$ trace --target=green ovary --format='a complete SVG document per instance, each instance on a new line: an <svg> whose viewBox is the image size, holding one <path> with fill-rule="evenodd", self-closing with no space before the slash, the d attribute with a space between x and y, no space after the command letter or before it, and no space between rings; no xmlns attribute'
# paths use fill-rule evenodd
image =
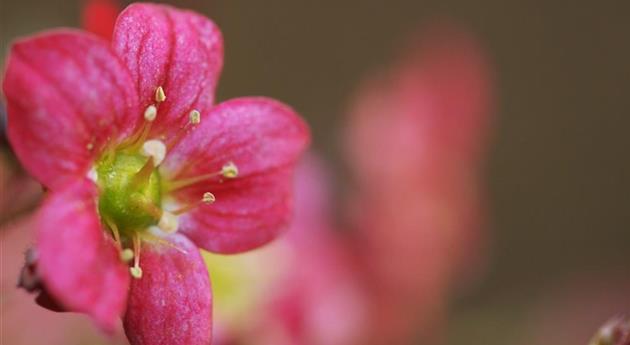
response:
<svg viewBox="0 0 630 345"><path fill-rule="evenodd" d="M105 223L114 223L122 234L129 234L136 231L142 231L158 222L159 216L156 211L160 211L161 199L161 187L160 176L157 169L153 170L147 178L133 180L134 178L147 162L148 158L136 153L118 152L103 159L96 164L97 181L101 191L99 201L99 211Z"/></svg>

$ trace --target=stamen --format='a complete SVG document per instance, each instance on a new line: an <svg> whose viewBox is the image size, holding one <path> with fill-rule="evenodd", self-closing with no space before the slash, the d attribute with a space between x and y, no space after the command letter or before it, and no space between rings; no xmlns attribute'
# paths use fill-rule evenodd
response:
<svg viewBox="0 0 630 345"><path fill-rule="evenodd" d="M147 107L144 113L144 119L148 122L152 122L156 119L157 115L157 108L155 105L151 105Z"/></svg>
<svg viewBox="0 0 630 345"><path fill-rule="evenodd" d="M239 172L237 167L233 162L229 162L223 166L222 169L222 174L225 178L232 179L237 177Z"/></svg>
<svg viewBox="0 0 630 345"><path fill-rule="evenodd" d="M210 204L214 203L216 200L216 198L213 193L209 192L207 192L203 194L202 201L203 203Z"/></svg>
<svg viewBox="0 0 630 345"><path fill-rule="evenodd" d="M151 176L156 167L154 162L155 160L151 155L143 167L136 173L131 182L131 187L134 188L145 185L149 182Z"/></svg>
<svg viewBox="0 0 630 345"><path fill-rule="evenodd" d="M133 150L139 148L140 144L144 142L148 136L151 130L152 124L155 120L157 116L157 107L154 105L149 105L145 110L143 116L145 121L142 125L141 129L132 136L131 136L127 142L129 147Z"/></svg>
<svg viewBox="0 0 630 345"><path fill-rule="evenodd" d="M153 162L155 166L159 166L164 159L166 155L166 147L164 143L160 140L152 139L154 140L149 140L144 143L142 147L141 153L145 156L153 158Z"/></svg>
<svg viewBox="0 0 630 345"><path fill-rule="evenodd" d="M205 192L207 193L204 193L202 199L185 206L174 211L171 212L176 215L181 215L190 211L194 209L202 204L211 204L215 202L216 198L213 193L209 192Z"/></svg>
<svg viewBox="0 0 630 345"><path fill-rule="evenodd" d="M178 227L178 220L176 215L172 213L165 211L163 211L160 219L158 223L158 227L163 231L167 233L173 233L177 231Z"/></svg>
<svg viewBox="0 0 630 345"><path fill-rule="evenodd" d="M189 120L191 124L196 125L200 123L201 119L201 115L199 111L194 109L190 112L189 116Z"/></svg>
<svg viewBox="0 0 630 345"><path fill-rule="evenodd" d="M178 131L168 143L167 146L167 150L169 151L179 143L184 136L191 125L196 125L200 123L201 119L201 114L198 110L194 109L189 113L189 120L184 127L181 127Z"/></svg>
<svg viewBox="0 0 630 345"><path fill-rule="evenodd" d="M96 170L93 166L88 172L87 175L88 179L92 180L93 182L97 182L98 180L98 175Z"/></svg>
<svg viewBox="0 0 630 345"><path fill-rule="evenodd" d="M237 166L233 162L229 162L224 165L220 171L211 173L183 179L174 181L167 187L167 191L174 191L197 183L206 180L219 176L223 176L224 178L231 179L238 177L239 171Z"/></svg>
<svg viewBox="0 0 630 345"><path fill-rule="evenodd" d="M138 279L142 278L142 270L140 267L140 255L141 247L140 238L138 233L135 233L132 238L133 244L133 252L135 253L134 258L134 266L130 268L130 273L134 278Z"/></svg>
<svg viewBox="0 0 630 345"><path fill-rule="evenodd" d="M133 250L129 248L125 248L124 250L120 251L120 259L124 262L128 263L129 262L134 258L134 254Z"/></svg>
<svg viewBox="0 0 630 345"><path fill-rule="evenodd" d="M155 101L159 103L160 103L166 100L166 96L162 86L160 86L156 89L155 96Z"/></svg>

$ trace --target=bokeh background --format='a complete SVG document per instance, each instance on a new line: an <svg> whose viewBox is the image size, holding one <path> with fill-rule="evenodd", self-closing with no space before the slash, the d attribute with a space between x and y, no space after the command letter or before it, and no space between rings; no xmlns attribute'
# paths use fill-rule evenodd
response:
<svg viewBox="0 0 630 345"><path fill-rule="evenodd" d="M182 0L169 3L203 12L219 24L225 39L225 66L219 86L219 101L241 95L268 95L293 105L312 126L314 148L332 163L338 179L335 192L345 193L344 179L347 170L339 148L348 104L359 82L369 73L388 63L412 32L442 17L468 29L483 45L493 73L496 102L489 159L486 165L489 209L489 259L484 275L454 299L449 315L448 344L561 344L565 336L587 337L616 310L630 312L630 40L630 2L609 0L597 2L539 1L387 1L355 0L310 2L282 0L256 1L233 0L223 1ZM80 1L2 0L0 7L0 37L3 61L11 39L54 26L80 26Z"/></svg>

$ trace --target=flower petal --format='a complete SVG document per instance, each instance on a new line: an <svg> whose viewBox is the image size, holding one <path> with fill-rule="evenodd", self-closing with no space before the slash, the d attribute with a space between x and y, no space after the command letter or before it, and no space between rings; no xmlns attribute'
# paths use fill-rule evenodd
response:
<svg viewBox="0 0 630 345"><path fill-rule="evenodd" d="M157 133L167 133L187 121L187 115L192 110L206 111L213 105L214 93L223 63L223 49L222 36L217 26L210 20L191 11L180 10L165 5L143 4L132 4L120 14L114 33L113 46L120 57L127 65L136 84L141 101L141 105L145 107L155 103L155 91L161 85L166 93L166 100L160 104L158 115L153 127Z"/></svg>
<svg viewBox="0 0 630 345"><path fill-rule="evenodd" d="M214 193L217 201L211 205L204 205L180 220L180 228L194 240L196 244L208 250L222 253L243 251L254 248L272 240L288 222L291 210L292 178L295 163L308 144L309 134L307 126L289 107L270 98L237 98L218 105L200 123L169 155L164 166L166 173L171 172L171 181L220 171L225 163L232 162L238 167L239 173L237 179L204 181L178 192L177 198L186 202L197 200L207 191Z"/></svg>
<svg viewBox="0 0 630 345"><path fill-rule="evenodd" d="M120 10L118 1L114 0L89 0L83 4L81 16L82 26L86 30L95 34L107 40L111 40L115 23Z"/></svg>
<svg viewBox="0 0 630 345"><path fill-rule="evenodd" d="M199 251L194 244L181 235L174 235L168 238L169 243L145 243L142 248L140 262L143 272L143 277L132 281L128 306L124 321L125 331L132 345L205 345L210 344L212 325L212 300L209 276L206 267Z"/></svg>
<svg viewBox="0 0 630 345"><path fill-rule="evenodd" d="M137 105L137 96L131 80L125 68L103 40L89 34L67 30L60 30L39 35L16 42L10 53L3 87L7 98L8 112L8 132L10 141L18 156L29 172L50 188L62 185L69 177L84 176L97 152L112 138L125 135L132 129L138 116Z"/></svg>
<svg viewBox="0 0 630 345"><path fill-rule="evenodd" d="M97 187L89 181L83 180L52 193L45 202L37 217L38 231L36 245L38 256L38 270L47 292L67 310L88 313L105 331L112 331L125 306L129 281L127 267L120 261L118 252L112 240L103 230L97 214L95 200L97 193Z"/></svg>
<svg viewBox="0 0 630 345"><path fill-rule="evenodd" d="M293 206L292 193L292 185L293 175L291 169L282 169L272 173L226 183L226 186L217 186L214 190L217 201L211 205L202 205L196 210L180 218L180 230L195 242L199 246L207 250L218 253L235 253L247 251L256 248L269 242L285 229L291 219Z"/></svg>

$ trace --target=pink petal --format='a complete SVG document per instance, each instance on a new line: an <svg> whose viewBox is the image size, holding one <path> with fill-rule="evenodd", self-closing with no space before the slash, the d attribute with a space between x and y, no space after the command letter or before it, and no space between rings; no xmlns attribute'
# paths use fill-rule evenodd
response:
<svg viewBox="0 0 630 345"><path fill-rule="evenodd" d="M374 181L402 181L403 186L410 178L429 173L439 176L447 175L443 169L466 171L471 164L476 165L485 145L491 111L492 100L489 68L484 52L473 36L463 30L444 25L432 28L413 40L411 49L404 51L404 56L386 73L369 79L359 91L351 110L347 136L350 160L359 177L369 179L365 184L382 185Z"/></svg>
<svg viewBox="0 0 630 345"><path fill-rule="evenodd" d="M62 184L70 177L83 176L97 153L109 139L124 135L132 129L138 116L137 97L131 80L126 70L105 42L91 35L76 31L62 30L42 34L16 42L10 53L3 87L7 98L8 112L8 132L10 141L18 156L28 171L46 185L53 188Z"/></svg>
<svg viewBox="0 0 630 345"><path fill-rule="evenodd" d="M247 251L263 245L274 239L287 227L292 215L292 191L291 187L292 173L290 169L282 169L269 174L262 175L228 183L224 186L208 187L213 190L217 200L214 204L201 206L196 210L180 218L180 230L188 236L200 247L213 252L222 253L235 253Z"/></svg>
<svg viewBox="0 0 630 345"><path fill-rule="evenodd" d="M205 249L217 252L239 252L254 248L272 240L287 225L291 212L292 176L295 163L308 144L309 132L304 122L287 105L265 98L240 98L220 104L202 119L201 124L196 128L170 153L164 166L166 171L171 171L175 179L190 177L219 171L226 162L234 162L240 171L237 179L221 181L217 179L202 182L184 190L177 195L180 200L186 202L198 200L206 190L214 193L217 200L214 204L201 206L197 210L181 219L180 228L192 238L195 243Z"/></svg>
<svg viewBox="0 0 630 345"><path fill-rule="evenodd" d="M166 94L166 101L161 103L154 128L157 133L167 132L186 122L188 113L194 109L204 112L213 105L215 89L223 63L223 49L222 36L216 25L208 19L191 11L180 10L164 5L142 4L132 4L120 14L114 33L113 47L129 69L137 87L143 108L155 102L155 92L157 87L162 86Z"/></svg>
<svg viewBox="0 0 630 345"><path fill-rule="evenodd" d="M90 181L84 180L55 192L46 200L37 217L38 231L36 245L38 256L38 272L48 292L68 310L87 313L106 331L112 331L125 306L129 281L129 274L126 266L120 261L118 252L112 240L103 230L97 214L95 200L97 196L97 189Z"/></svg>
<svg viewBox="0 0 630 345"><path fill-rule="evenodd" d="M175 235L168 238L169 242L161 243L145 243L141 249L140 265L143 271L142 279L132 279L129 302L124 321L125 330L132 345L210 345L212 325L212 300L209 276L203 260L196 246L183 236Z"/></svg>
<svg viewBox="0 0 630 345"><path fill-rule="evenodd" d="M118 1L114 0L86 0L88 2L83 4L82 15L82 27L88 31L93 33L107 40L111 40L115 23L120 10Z"/></svg>

